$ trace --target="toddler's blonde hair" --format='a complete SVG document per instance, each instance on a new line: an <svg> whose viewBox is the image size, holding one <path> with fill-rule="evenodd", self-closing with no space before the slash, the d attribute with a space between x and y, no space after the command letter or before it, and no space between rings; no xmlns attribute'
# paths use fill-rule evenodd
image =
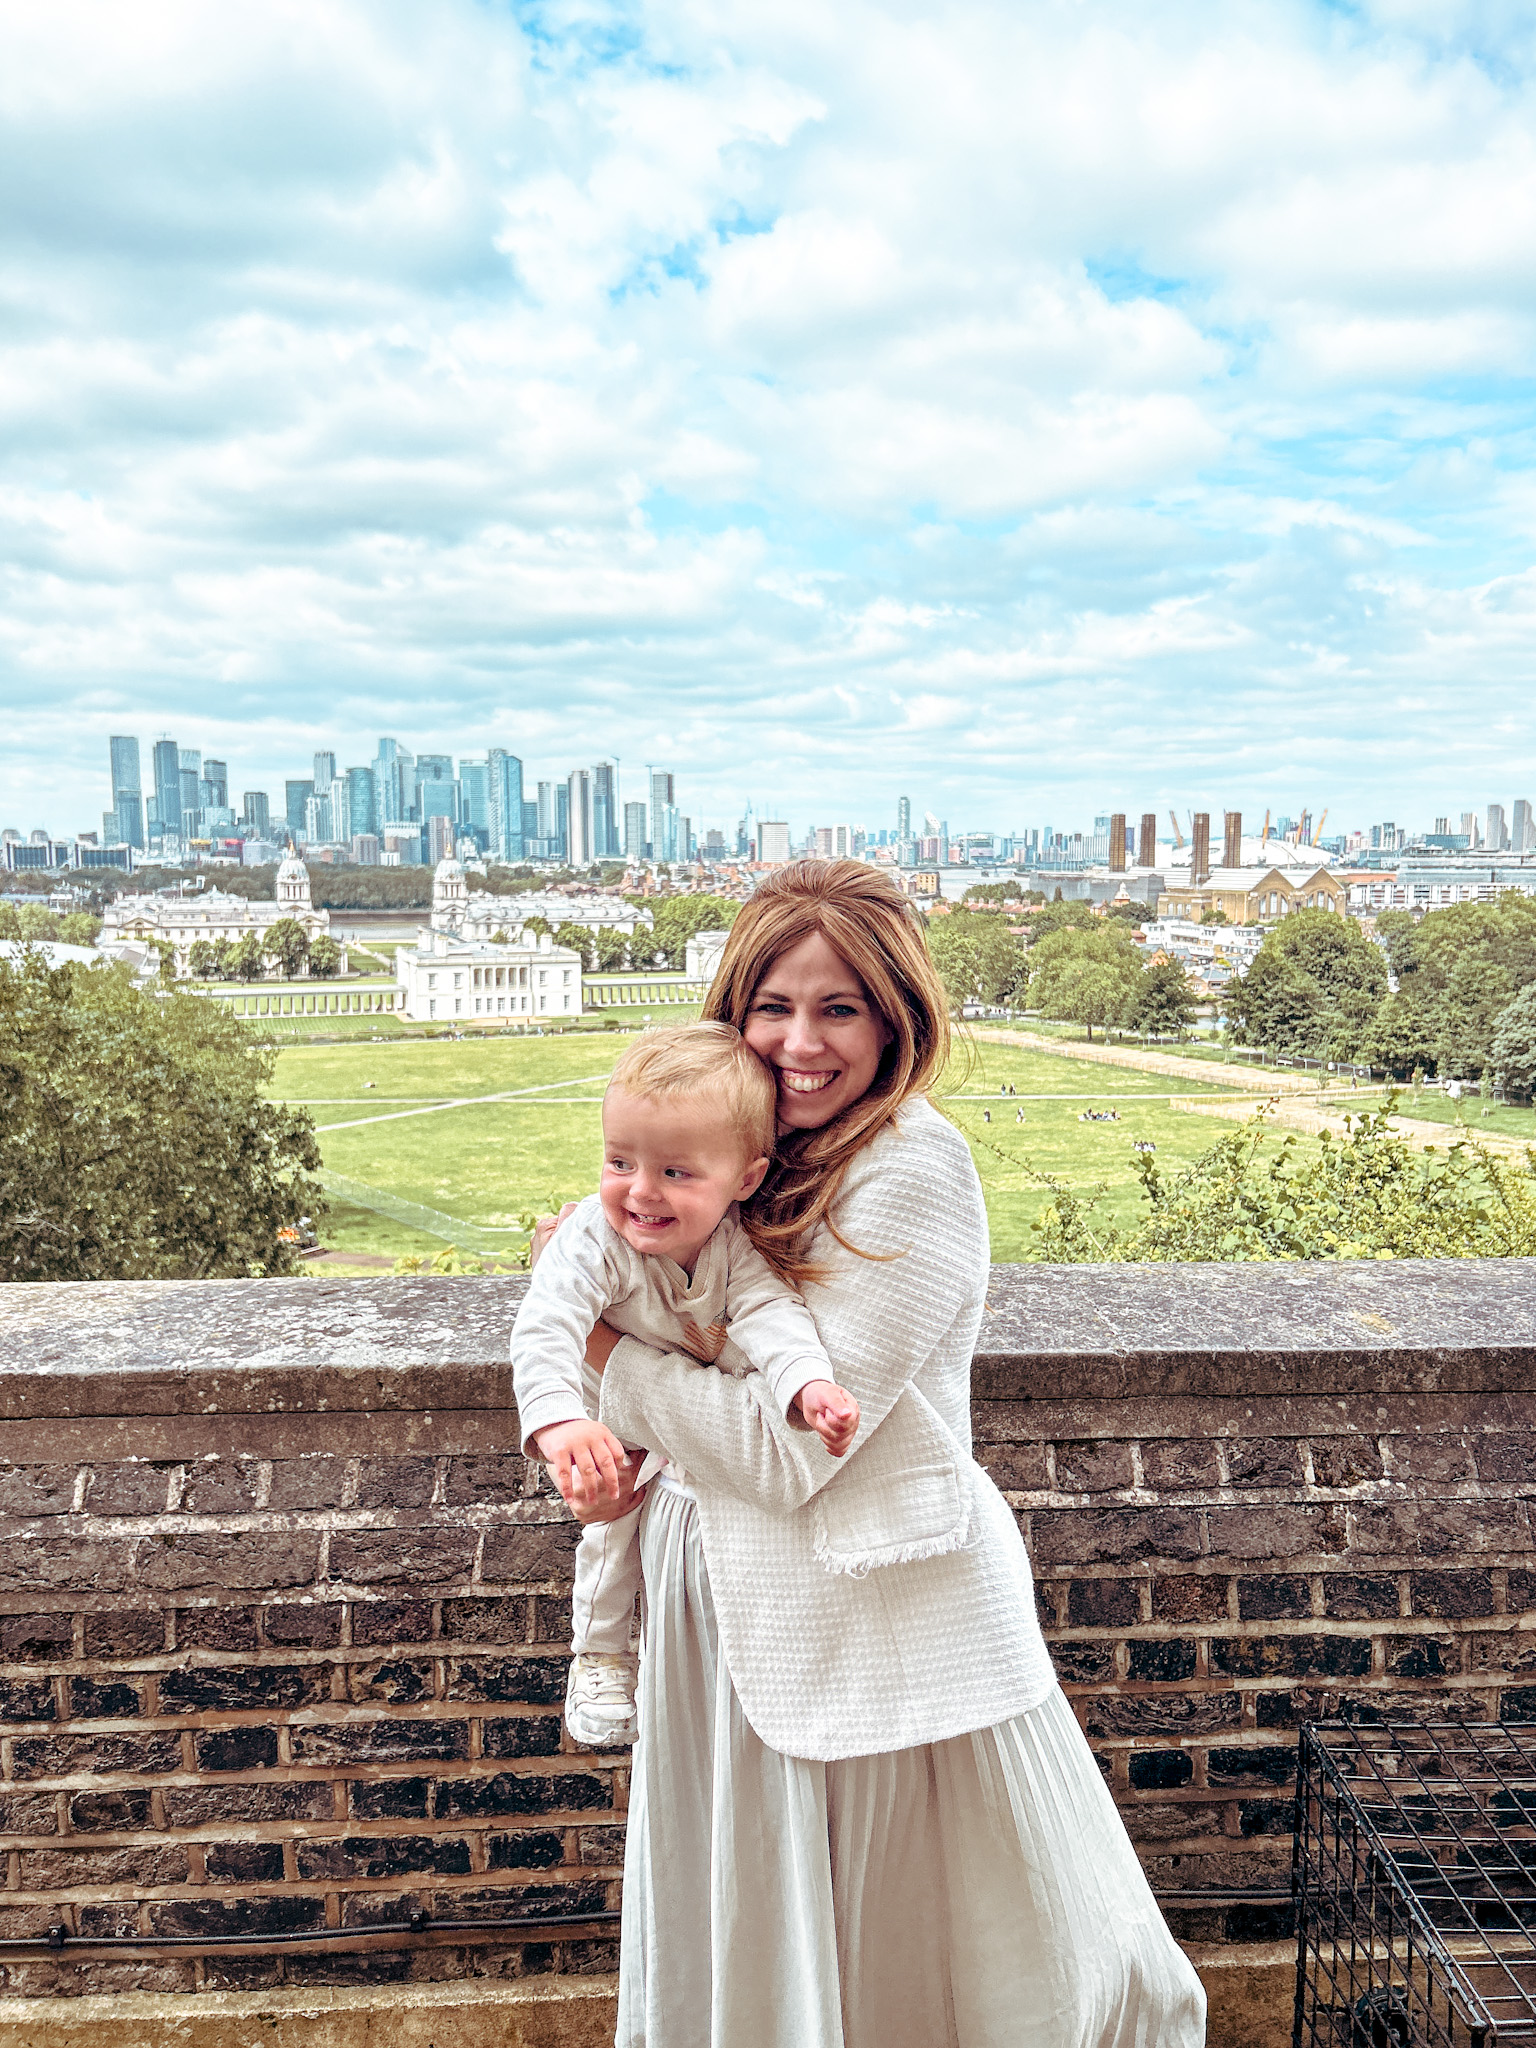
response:
<svg viewBox="0 0 1536 2048"><path fill-rule="evenodd" d="M732 1130L742 1142L747 1160L772 1156L776 1129L776 1086L765 1065L749 1050L737 1028L726 1022L698 1022L680 1025L653 1025L646 1028L618 1059L608 1085L632 1095L657 1101L702 1094L716 1098Z"/></svg>

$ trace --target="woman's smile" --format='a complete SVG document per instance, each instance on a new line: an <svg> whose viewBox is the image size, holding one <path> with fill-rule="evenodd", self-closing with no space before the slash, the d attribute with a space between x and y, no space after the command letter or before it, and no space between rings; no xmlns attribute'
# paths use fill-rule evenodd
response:
<svg viewBox="0 0 1536 2048"><path fill-rule="evenodd" d="M837 1078L838 1070L810 1071L780 1066L778 1070L780 1082L791 1091L798 1094L813 1094L830 1085Z"/></svg>

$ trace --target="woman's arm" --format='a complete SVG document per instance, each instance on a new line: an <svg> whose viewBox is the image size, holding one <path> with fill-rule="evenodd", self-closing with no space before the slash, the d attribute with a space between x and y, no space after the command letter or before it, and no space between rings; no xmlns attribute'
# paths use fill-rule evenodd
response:
<svg viewBox="0 0 1536 2048"><path fill-rule="evenodd" d="M806 1297L838 1382L855 1396L863 1416L850 1458L854 1459L958 1318L973 1312L986 1280L987 1242L985 1211L968 1148L959 1134L936 1118L876 1141L837 1205L838 1231L864 1251L906 1254L878 1262L849 1253L824 1236L815 1249L830 1270L827 1283L807 1288ZM787 1423L759 1374L740 1379L697 1371L697 1362L678 1352L660 1351L625 1336L614 1344L603 1378L601 1418L621 1438L661 1447L701 1483L784 1513L801 1507L842 1470L813 1437Z"/></svg>

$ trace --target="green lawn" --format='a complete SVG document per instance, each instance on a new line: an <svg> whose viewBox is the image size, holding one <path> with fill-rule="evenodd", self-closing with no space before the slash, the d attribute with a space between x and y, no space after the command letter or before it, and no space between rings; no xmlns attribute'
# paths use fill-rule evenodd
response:
<svg viewBox="0 0 1536 2048"><path fill-rule="evenodd" d="M1401 1116L1447 1126L1448 1142L1456 1137L1455 1125L1462 1124L1470 1136L1490 1133L1536 1143L1536 1110L1530 1104L1520 1105L1486 1103L1471 1090L1457 1103L1438 1090L1415 1091L1406 1085L1396 1089L1395 1112ZM1381 1107L1389 1092L1381 1087L1357 1091L1331 1091L1323 1098L1330 1107L1353 1112Z"/></svg>
<svg viewBox="0 0 1536 2048"><path fill-rule="evenodd" d="M595 1185L600 1153L600 1099L606 1076L629 1036L601 1031L549 1038L423 1039L298 1046L280 1051L273 1092L311 1109L327 1167L392 1199L439 1213L438 1233L372 1212L355 1197L337 1205L324 1235L338 1250L388 1254L439 1252L451 1220L486 1230L514 1224L523 1212L582 1195ZM1033 1172L1049 1172L1081 1190L1107 1183L1103 1213L1126 1221L1143 1200L1132 1169L1132 1141L1151 1140L1161 1163L1177 1165L1208 1149L1230 1126L1170 1106L1157 1077L1002 1045L980 1038L954 1064L941 1092L945 1108L969 1138L987 1196L995 1260L1016 1260L1029 1249L1030 1223L1050 1197ZM1117 1122L1084 1123L1083 1111L1114 1108ZM1177 1095L1228 1092L1180 1081Z"/></svg>

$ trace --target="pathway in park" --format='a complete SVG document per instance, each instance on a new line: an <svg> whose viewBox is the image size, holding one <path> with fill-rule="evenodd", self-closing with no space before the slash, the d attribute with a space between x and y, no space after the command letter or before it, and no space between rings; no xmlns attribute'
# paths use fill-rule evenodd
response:
<svg viewBox="0 0 1536 2048"><path fill-rule="evenodd" d="M1268 1102L1270 1106L1269 1121L1275 1125L1318 1137L1325 1129L1335 1136L1345 1136L1347 1109L1312 1102L1256 1096L1241 1098L1205 1096L1170 1099L1170 1108L1242 1122ZM1390 1128L1415 1149L1444 1150L1464 1136L1472 1138L1495 1154L1523 1162L1532 1142L1497 1133L1478 1131L1474 1124L1462 1127L1394 1114ZM1379 1098L1363 1098L1359 1113L1381 1106Z"/></svg>
<svg viewBox="0 0 1536 2048"><path fill-rule="evenodd" d="M976 1034L978 1044L1000 1042L1047 1054L1167 1076L1187 1082L1269 1095L1313 1094L1319 1086L1319 1077L1303 1073L1250 1068L1246 1063L1209 1062L1145 1048L1059 1039L1026 1031L990 1028Z"/></svg>

